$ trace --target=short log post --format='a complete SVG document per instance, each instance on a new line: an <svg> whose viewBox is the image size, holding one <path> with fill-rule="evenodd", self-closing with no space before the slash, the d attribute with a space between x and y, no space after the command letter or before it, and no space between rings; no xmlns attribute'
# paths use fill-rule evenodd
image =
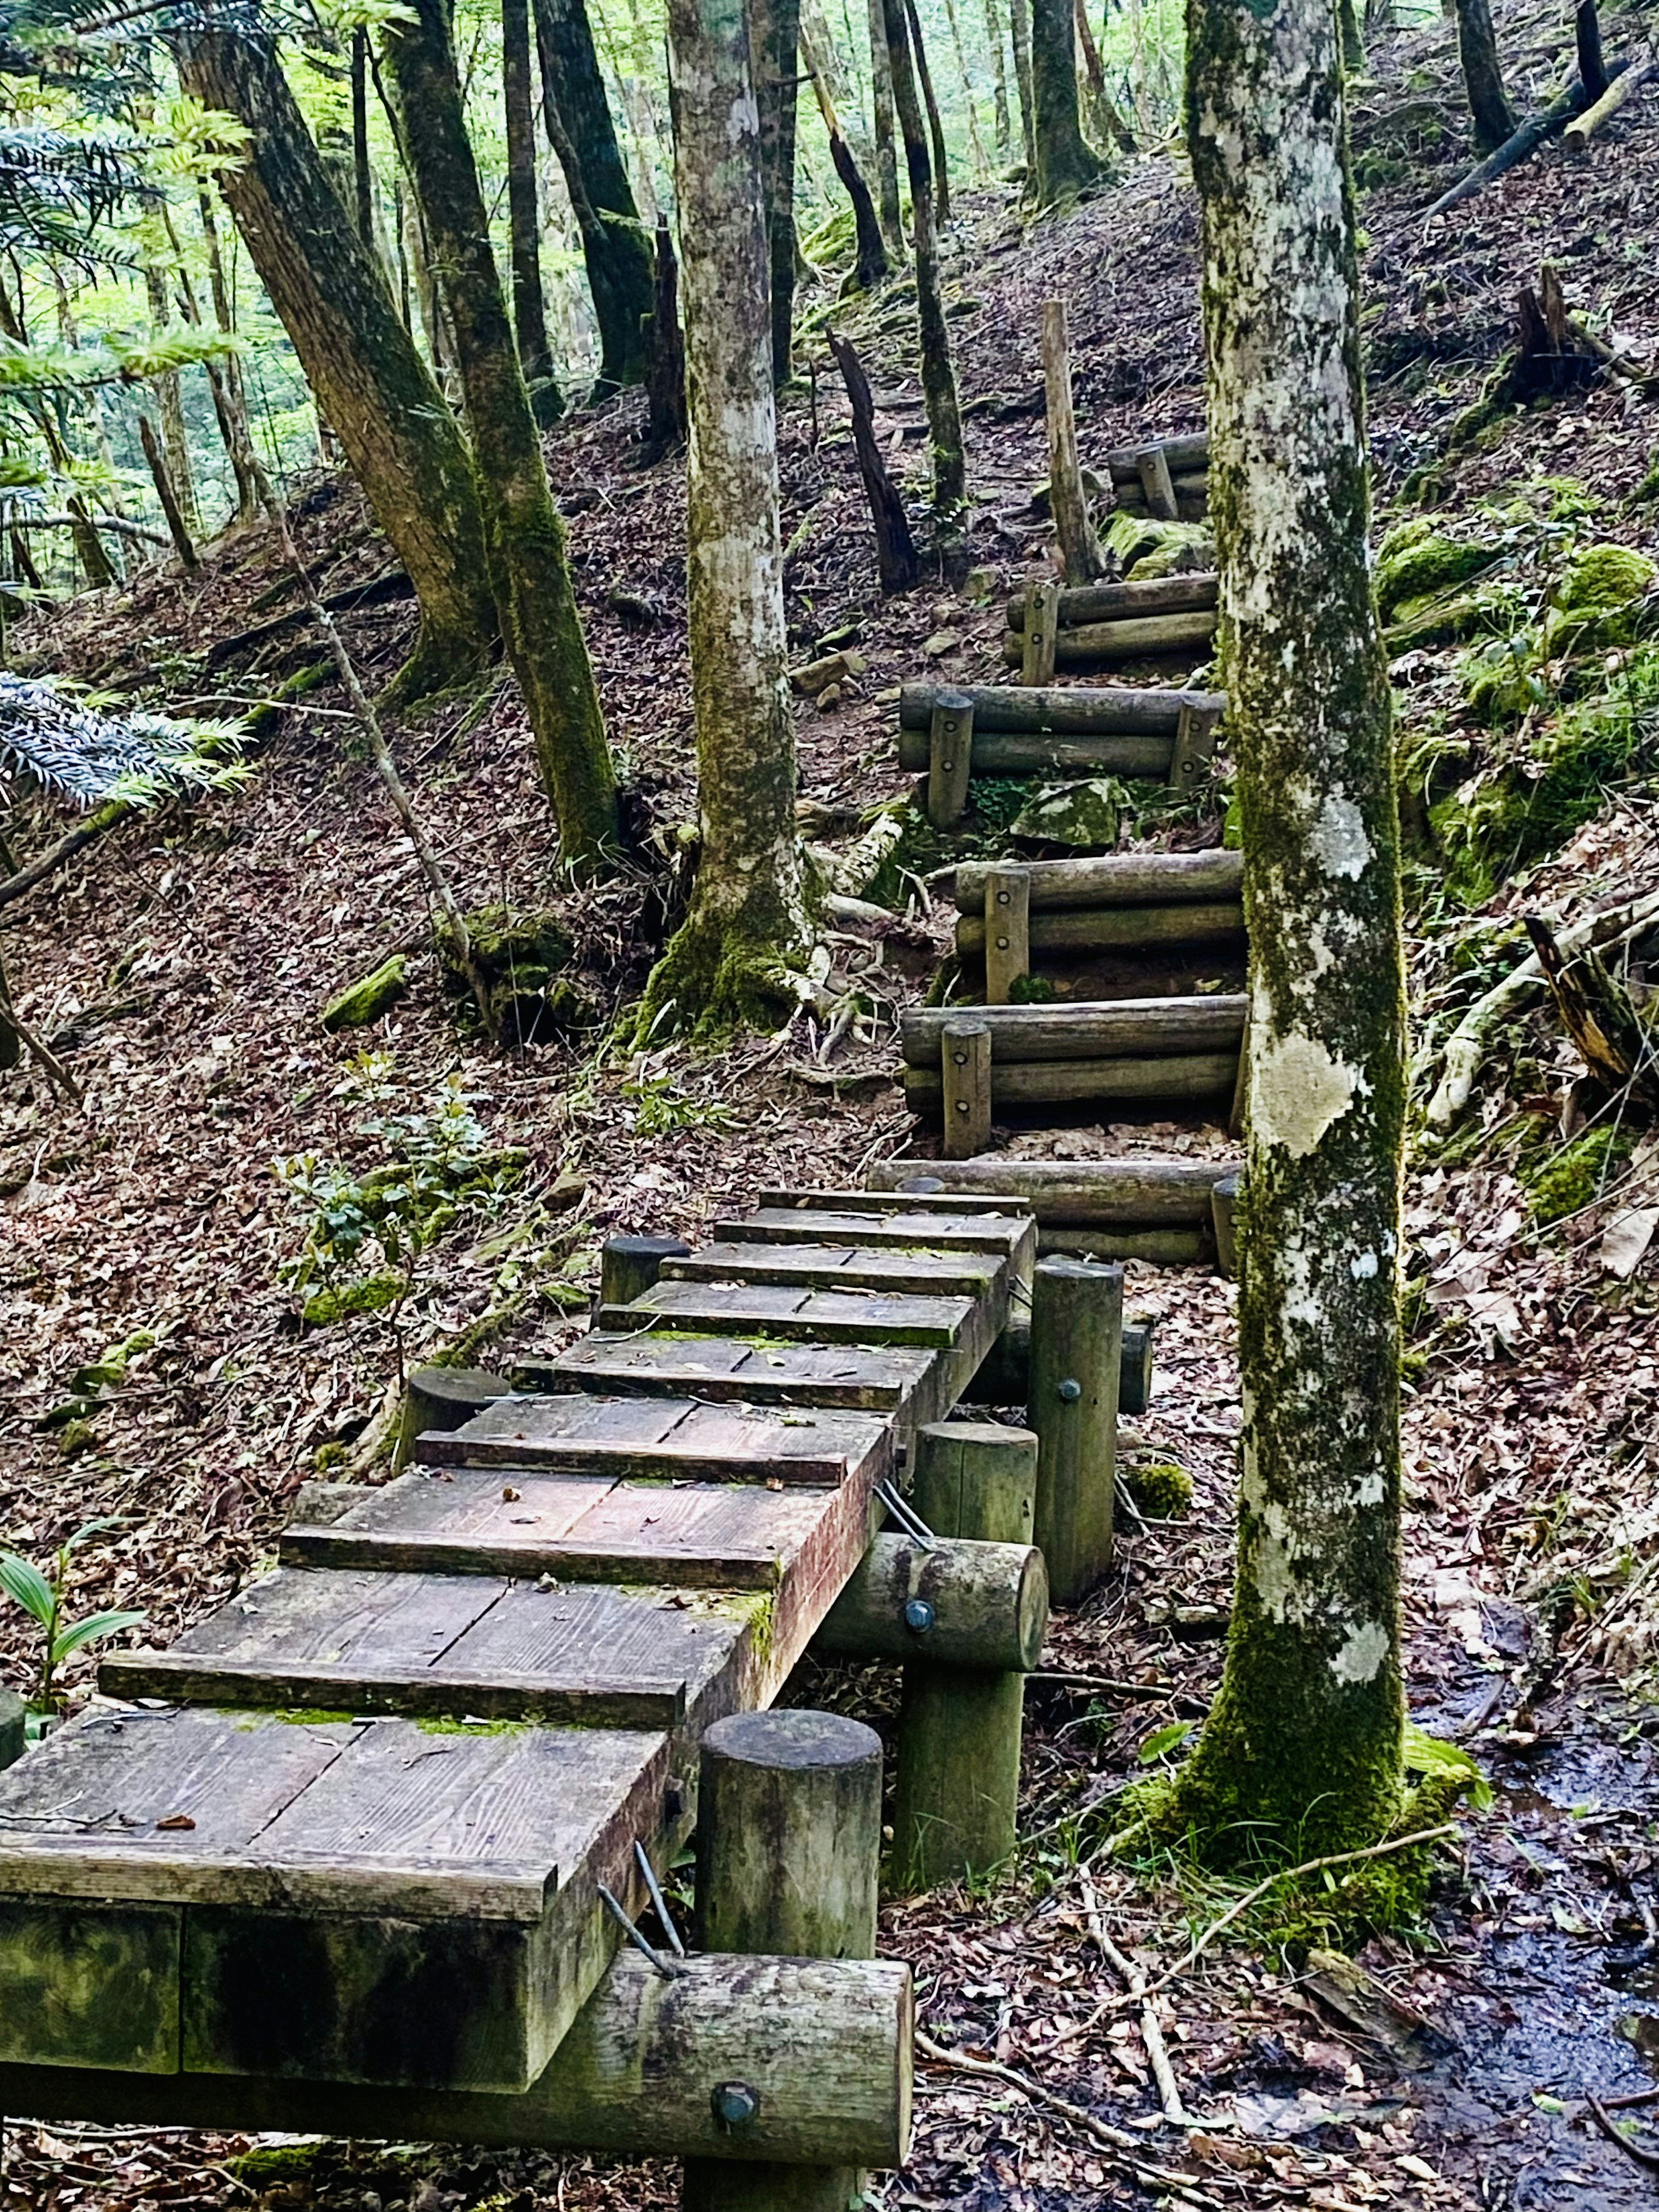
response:
<svg viewBox="0 0 1659 2212"><path fill-rule="evenodd" d="M1040 1443L1035 1539L1045 1556L1054 1601L1067 1607L1079 1604L1109 1565L1113 1548L1116 1431L1119 1404L1123 1267L1057 1257L1040 1260L1034 1272L1028 1419Z"/></svg>
<svg viewBox="0 0 1659 2212"><path fill-rule="evenodd" d="M9 1767L22 1755L26 1741L26 1709L23 1700L14 1692L0 1690L0 1770Z"/></svg>
<svg viewBox="0 0 1659 2212"><path fill-rule="evenodd" d="M1030 976L1030 871L1017 866L993 867L988 873L985 895L986 965L986 1004L1000 1006L1012 1002L1013 986Z"/></svg>
<svg viewBox="0 0 1659 2212"><path fill-rule="evenodd" d="M858 1722L817 1711L781 1709L733 1715L712 1725L702 1742L696 1891L701 1943L706 1951L763 1954L795 1958L870 1958L875 1951L880 1845L882 1747L875 1732ZM850 2212L863 2201L864 2175L856 2170L696 2159L685 2162L684 2212ZM714 2089L715 2106L739 2154L743 2129L757 2117L753 2090L736 2081Z"/></svg>
<svg viewBox="0 0 1659 2212"><path fill-rule="evenodd" d="M1241 1182L1241 1176L1236 1171L1219 1179L1212 1188L1211 1200L1217 1253L1217 1272L1226 1279L1237 1279L1236 1206Z"/></svg>
<svg viewBox="0 0 1659 2212"><path fill-rule="evenodd" d="M1028 1322L1012 1321L994 1344L964 1394L965 1403L1010 1407L1027 1403L1030 1393L1030 1328ZM1147 1317L1125 1322L1121 1334L1119 1400L1119 1415L1141 1416L1147 1411L1153 1388L1155 1320Z"/></svg>
<svg viewBox="0 0 1659 2212"><path fill-rule="evenodd" d="M1182 793L1194 790L1215 756L1222 710L1214 705L1199 705L1188 701L1181 707L1168 781L1169 787Z"/></svg>
<svg viewBox="0 0 1659 2212"><path fill-rule="evenodd" d="M665 1260L689 1256L691 1248L682 1240L665 1233L615 1237L606 1241L602 1249L599 1309L629 1305L657 1285Z"/></svg>
<svg viewBox="0 0 1659 2212"><path fill-rule="evenodd" d="M1167 453L1163 445L1154 445L1136 452L1136 465L1150 515L1155 519L1173 520L1178 517L1178 505Z"/></svg>
<svg viewBox="0 0 1659 2212"><path fill-rule="evenodd" d="M402 1471L413 1455L417 1439L428 1431L453 1432L496 1400L513 1394L513 1386L508 1378L482 1369L448 1367L435 1364L419 1367L408 1373L394 1465L395 1471Z"/></svg>
<svg viewBox="0 0 1659 2212"><path fill-rule="evenodd" d="M930 715L927 813L932 827L947 832L959 824L967 810L970 786L975 710L972 701L963 692L945 690L937 694Z"/></svg>
<svg viewBox="0 0 1659 2212"><path fill-rule="evenodd" d="M945 1023L941 1035L945 1155L949 1160L969 1158L988 1150L991 1129L991 1033L988 1023L963 1018Z"/></svg>
<svg viewBox="0 0 1659 2212"><path fill-rule="evenodd" d="M1022 655L1022 682L1028 686L1052 685L1054 678L1061 586L1058 579L1034 583L1028 588Z"/></svg>
<svg viewBox="0 0 1659 2212"><path fill-rule="evenodd" d="M896 1749L894 1875L900 1888L919 1890L1001 1863L1016 1847L1024 1675L942 1666L920 1658L906 1665ZM1030 1432L987 1425L948 1422L926 1425L917 1431L912 1501L918 1514L938 1535L1003 1544L1029 1544L1035 1518L1038 1442Z"/></svg>

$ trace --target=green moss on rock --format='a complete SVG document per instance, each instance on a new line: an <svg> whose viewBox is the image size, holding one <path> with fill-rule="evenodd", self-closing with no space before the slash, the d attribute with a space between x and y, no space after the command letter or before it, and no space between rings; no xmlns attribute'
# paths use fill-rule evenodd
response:
<svg viewBox="0 0 1659 2212"><path fill-rule="evenodd" d="M1190 1474L1174 1462L1127 1465L1124 1469L1125 1480L1133 1503L1140 1512L1151 1517L1169 1520L1184 1518L1190 1510L1194 1487Z"/></svg>
<svg viewBox="0 0 1659 2212"><path fill-rule="evenodd" d="M302 1321L307 1327L326 1327L349 1317L384 1310L403 1296L406 1285L403 1276L384 1271L339 1286L319 1290L307 1297L302 1309Z"/></svg>
<svg viewBox="0 0 1659 2212"><path fill-rule="evenodd" d="M1523 1170L1521 1179L1527 1192L1529 1212L1534 1222L1545 1225L1576 1213L1594 1202L1613 1165L1616 1138L1611 1127L1597 1126L1586 1131L1528 1171Z"/></svg>
<svg viewBox="0 0 1659 2212"><path fill-rule="evenodd" d="M1407 602L1449 592L1489 568L1498 556L1498 549L1481 541L1458 541L1436 531L1429 518L1416 517L1401 525L1386 535L1378 550L1376 574L1378 605L1385 618L1391 618Z"/></svg>
<svg viewBox="0 0 1659 2212"><path fill-rule="evenodd" d="M407 961L402 954L392 956L371 972L347 987L324 1006L319 1018L324 1029L330 1032L364 1026L380 1018L405 995L407 986Z"/></svg>
<svg viewBox="0 0 1659 2212"><path fill-rule="evenodd" d="M1600 544L1581 549L1565 570L1544 632L1543 647L1547 657L1632 645L1652 626L1659 614L1659 598L1650 597L1659 579L1659 567L1640 552L1616 544Z"/></svg>

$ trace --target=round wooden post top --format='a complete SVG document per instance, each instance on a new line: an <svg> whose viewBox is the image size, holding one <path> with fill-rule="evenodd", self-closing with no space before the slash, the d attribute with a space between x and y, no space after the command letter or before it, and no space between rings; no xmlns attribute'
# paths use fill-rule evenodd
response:
<svg viewBox="0 0 1659 2212"><path fill-rule="evenodd" d="M880 1736L864 1723L814 1710L775 1709L730 1715L712 1725L702 1737L702 1748L708 1757L756 1767L796 1771L839 1770L882 1760Z"/></svg>
<svg viewBox="0 0 1659 2212"><path fill-rule="evenodd" d="M608 1255L613 1254L630 1260L689 1256L692 1247L678 1237L665 1232L615 1236L606 1240L602 1251Z"/></svg>

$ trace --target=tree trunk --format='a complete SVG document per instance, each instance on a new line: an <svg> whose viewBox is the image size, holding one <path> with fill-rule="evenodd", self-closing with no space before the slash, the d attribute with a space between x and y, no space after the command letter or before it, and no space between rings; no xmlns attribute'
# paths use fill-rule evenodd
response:
<svg viewBox="0 0 1659 2212"><path fill-rule="evenodd" d="M1473 137L1476 149L1483 154L1496 150L1516 129L1516 119L1504 89L1489 0L1455 0L1458 45L1468 106L1474 125Z"/></svg>
<svg viewBox="0 0 1659 2212"><path fill-rule="evenodd" d="M355 221L361 242L371 252L374 251L374 181L369 143L368 93L368 33L361 25L351 32L350 62L350 87Z"/></svg>
<svg viewBox="0 0 1659 2212"><path fill-rule="evenodd" d="M329 185L288 82L269 46L228 34L182 33L179 40L181 82L209 106L234 113L251 132L248 158L223 173L222 187L266 289L381 528L413 580L421 611L420 636L397 686L408 697L453 684L488 664L497 630L471 465L459 431L398 317L381 276Z"/></svg>
<svg viewBox="0 0 1659 2212"><path fill-rule="evenodd" d="M974 96L961 29L957 0L946 0L947 18L962 89L968 125L970 152L975 183L981 185L988 180L991 165L981 130L977 104Z"/></svg>
<svg viewBox="0 0 1659 2212"><path fill-rule="evenodd" d="M684 349L678 308L678 272L668 219L663 216L657 223L655 294L648 337L647 385L647 416L646 442L650 460L684 447L688 434Z"/></svg>
<svg viewBox="0 0 1659 2212"><path fill-rule="evenodd" d="M1037 158L1032 81L1032 0L1010 0L1011 39L1014 57L1026 172L1030 189L1035 191L1037 172Z"/></svg>
<svg viewBox="0 0 1659 2212"><path fill-rule="evenodd" d="M614 848L617 830L615 779L595 684L570 582L563 525L552 500L535 422L516 352L466 125L447 0L414 0L408 19L388 27L385 46L410 167L453 332L476 465L487 548L502 635L524 698L543 781L554 806L565 866L589 872Z"/></svg>
<svg viewBox="0 0 1659 2212"><path fill-rule="evenodd" d="M1137 149L1134 136L1117 110L1107 88L1100 53L1088 21L1086 0L1075 0L1074 18L1078 43L1083 57L1085 82L1091 122L1098 143L1102 147L1115 146L1124 154L1133 154Z"/></svg>
<svg viewBox="0 0 1659 2212"><path fill-rule="evenodd" d="M651 251L620 150L584 0L533 0L549 137L562 166L582 239L583 254L602 346L599 385L602 391L641 383L646 373L642 320L652 313L653 281Z"/></svg>
<svg viewBox="0 0 1659 2212"><path fill-rule="evenodd" d="M1400 1810L1403 1704L1399 1653L1399 1252L1406 1028L1388 674L1370 576L1355 219L1348 178L1336 15L1322 0L1285 0L1266 21L1229 0L1188 0L1188 125L1203 225L1210 471L1219 557L1230 722L1238 765L1251 964L1239 1327L1244 1411L1236 1586L1224 1677L1197 1749L1176 1786L1176 1816L1218 1861L1268 1850L1297 1857L1370 1843Z"/></svg>
<svg viewBox="0 0 1659 2212"><path fill-rule="evenodd" d="M240 358L233 352L209 372L217 379L216 399L222 413L222 430L237 488L237 521L245 524L256 520L260 514L259 471L252 445ZM198 207L216 327L227 337L235 336L235 319L225 274L212 194L204 184L198 190Z"/></svg>
<svg viewBox="0 0 1659 2212"><path fill-rule="evenodd" d="M854 445L875 532L880 584L884 594L912 588L918 578L919 562L901 495L893 483L873 431L873 401L863 368L851 342L827 331L828 343L842 373L852 410Z"/></svg>
<svg viewBox="0 0 1659 2212"><path fill-rule="evenodd" d="M187 433L183 409L181 376L178 371L171 371L155 379L162 451L169 478L187 530L199 528ZM159 334L170 322L165 277L160 270L146 265L145 282L152 327Z"/></svg>
<svg viewBox="0 0 1659 2212"><path fill-rule="evenodd" d="M651 978L640 1019L641 1037L676 1030L711 1036L736 1027L775 1026L799 1004L792 964L802 956L808 935L794 822L796 778L793 717L787 682L761 153L743 0L668 0L669 76L682 257L690 426L688 476L688 629L696 720L702 850L690 914Z"/></svg>
<svg viewBox="0 0 1659 2212"><path fill-rule="evenodd" d="M199 563L175 489L169 476L161 440L148 416L141 412L138 418L140 440L173 545L183 567L188 571L198 569Z"/></svg>
<svg viewBox="0 0 1659 2212"><path fill-rule="evenodd" d="M833 166L848 196L854 213L856 254L852 288L867 291L886 278L890 264L874 200L841 125L829 80L827 57L803 20L801 46L826 131Z"/></svg>
<svg viewBox="0 0 1659 2212"><path fill-rule="evenodd" d="M537 422L543 427L558 418L563 404L555 378L547 332L540 264L533 106L531 71L529 0L501 0L503 99L514 328L520 362Z"/></svg>
<svg viewBox="0 0 1659 2212"><path fill-rule="evenodd" d="M927 118L931 151L934 221L941 228L951 221L947 155L941 118L933 85L915 0L905 0L907 27Z"/></svg>
<svg viewBox="0 0 1659 2212"><path fill-rule="evenodd" d="M993 58L994 89L994 126L998 158L1006 163L1012 151L1011 113L1008 97L1007 70L1007 34L1004 26L1000 0L982 0L987 40Z"/></svg>
<svg viewBox="0 0 1659 2212"><path fill-rule="evenodd" d="M1609 82L1603 53L1597 0L1577 0L1575 16L1575 34L1579 77L1592 103L1607 90Z"/></svg>
<svg viewBox="0 0 1659 2212"><path fill-rule="evenodd" d="M1357 0L1338 0L1338 13L1340 46L1344 67L1348 72L1358 74L1364 70L1366 60L1364 31Z"/></svg>
<svg viewBox="0 0 1659 2212"><path fill-rule="evenodd" d="M774 380L780 386L788 380L792 368L793 317L798 246L794 203L800 0L750 0L752 73L759 116L762 185L769 245L770 307Z"/></svg>
<svg viewBox="0 0 1659 2212"><path fill-rule="evenodd" d="M870 31L872 91L878 194L882 226L890 251L902 259L905 246L896 159L894 89L885 21L884 0L867 0Z"/></svg>
<svg viewBox="0 0 1659 2212"><path fill-rule="evenodd" d="M896 106L902 135L911 191L921 375L933 461L933 507L936 533L941 539L955 537L966 499L965 458L957 395L940 289L933 206L933 183L908 45L905 0L883 0Z"/></svg>
<svg viewBox="0 0 1659 2212"><path fill-rule="evenodd" d="M1030 0L1030 73L1037 202L1044 207L1073 196L1103 176L1104 165L1086 143L1081 129L1075 58L1074 0Z"/></svg>

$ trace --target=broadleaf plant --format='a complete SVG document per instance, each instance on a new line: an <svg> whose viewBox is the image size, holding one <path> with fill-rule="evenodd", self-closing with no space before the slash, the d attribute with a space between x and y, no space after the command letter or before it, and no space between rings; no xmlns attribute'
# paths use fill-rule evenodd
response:
<svg viewBox="0 0 1659 2212"><path fill-rule="evenodd" d="M143 1623L147 1616L142 1612L109 1608L66 1622L64 1601L74 1551L91 1538L122 1525L118 1519L103 1516L84 1523L58 1547L47 1573L15 1552L0 1552L0 1592L23 1609L40 1626L39 1668L32 1702L36 1716L50 1716L58 1704L56 1674L65 1660L88 1644Z"/></svg>

